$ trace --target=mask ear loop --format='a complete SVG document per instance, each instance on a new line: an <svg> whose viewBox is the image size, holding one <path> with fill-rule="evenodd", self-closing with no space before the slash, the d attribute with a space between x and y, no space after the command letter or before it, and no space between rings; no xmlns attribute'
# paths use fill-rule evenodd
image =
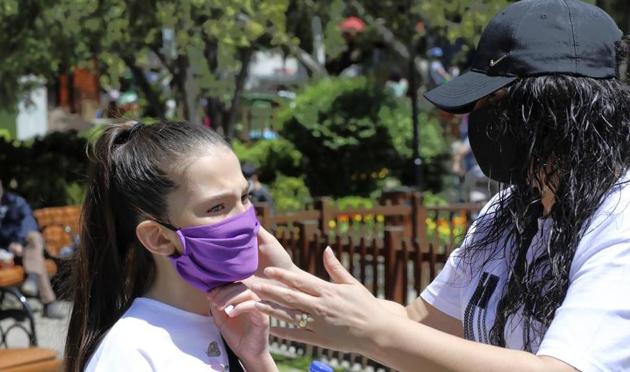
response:
<svg viewBox="0 0 630 372"><path fill-rule="evenodd" d="M176 232L180 229L175 226L165 222L161 221L158 219L154 219L154 221L170 230L174 232ZM168 256L171 258L177 258L181 256L179 253L176 252Z"/></svg>

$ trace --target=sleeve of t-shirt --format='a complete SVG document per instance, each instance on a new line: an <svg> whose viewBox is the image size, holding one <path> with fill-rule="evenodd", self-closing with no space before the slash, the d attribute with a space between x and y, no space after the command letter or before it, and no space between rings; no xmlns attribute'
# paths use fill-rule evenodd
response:
<svg viewBox="0 0 630 372"><path fill-rule="evenodd" d="M591 234L587 233L578 247L570 273L570 284L564 301L557 310L553 321L545 335L536 354L550 356L563 361L581 371L630 371L630 213L627 212L629 204L622 213L608 215L608 217L594 222L597 226Z"/></svg>
<svg viewBox="0 0 630 372"><path fill-rule="evenodd" d="M440 311L456 319L462 319L461 311L461 300L462 294L461 292L464 288L462 275L459 271L458 258L458 254L462 248L454 250L445 264L442 270L432 282L424 289L420 295L421 298Z"/></svg>
<svg viewBox="0 0 630 372"><path fill-rule="evenodd" d="M463 292L469 284L471 272L466 270L466 265L460 265L461 254L466 248L467 244L474 238L475 231L482 225L481 221L492 217L495 202L501 195L497 195L482 208L477 219L467 233L461 246L453 251L441 271L433 281L424 289L420 295L422 299L440 311L454 318L461 320L463 315L462 310ZM505 190L501 193L509 192L509 190Z"/></svg>

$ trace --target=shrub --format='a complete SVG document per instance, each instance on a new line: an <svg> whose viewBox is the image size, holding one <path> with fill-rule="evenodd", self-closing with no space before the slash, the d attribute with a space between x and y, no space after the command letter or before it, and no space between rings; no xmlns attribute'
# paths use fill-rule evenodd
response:
<svg viewBox="0 0 630 372"><path fill-rule="evenodd" d="M9 141L0 137L0 174L6 189L13 188L19 193L26 198L33 208L74 204L81 200L82 188L87 170L86 139L81 137L74 131L67 132L54 132L43 137L28 141Z"/></svg>
<svg viewBox="0 0 630 372"><path fill-rule="evenodd" d="M271 140L262 140L249 144L245 144L237 140L232 141L232 149L242 163L251 163L257 166L259 178L263 183L273 183L278 173L283 175L296 177L302 174L300 167L302 156L288 140L282 138Z"/></svg>
<svg viewBox="0 0 630 372"><path fill-rule="evenodd" d="M274 208L276 212L286 212L303 210L306 203L309 203L312 199L309 190L306 186L303 179L298 177L290 177L279 174L276 178L275 182L271 185L271 190L274 201Z"/></svg>
<svg viewBox="0 0 630 372"><path fill-rule="evenodd" d="M410 169L412 128L408 100L395 98L386 90L365 78L361 77L353 79L325 79L306 87L292 104L285 107L277 116L280 133L291 142L303 155L301 163L307 185L315 196L329 195L336 197L348 195L366 196L378 188L379 181L391 176L407 178ZM439 165L448 149L436 120L431 120L424 114L421 118L421 153L423 157L425 170L433 170L429 173L439 179L443 168Z"/></svg>

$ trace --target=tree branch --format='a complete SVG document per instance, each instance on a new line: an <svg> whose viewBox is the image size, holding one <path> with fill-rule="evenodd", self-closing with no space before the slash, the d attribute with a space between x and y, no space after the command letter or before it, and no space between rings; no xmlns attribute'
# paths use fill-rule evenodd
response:
<svg viewBox="0 0 630 372"><path fill-rule="evenodd" d="M146 77L143 70L135 62L134 58L130 56L122 56L122 59L130 70L139 87L143 92L147 100L149 107L149 115L160 118L164 118L164 108L158 93L154 89Z"/></svg>
<svg viewBox="0 0 630 372"><path fill-rule="evenodd" d="M154 45L150 45L150 49L158 58L163 66L168 70L171 75L175 75L176 73L175 68L167 61L166 56Z"/></svg>
<svg viewBox="0 0 630 372"><path fill-rule="evenodd" d="M249 47L241 50L241 66L238 74L235 80L235 89L229 110L228 117L224 122L226 127L225 130L228 140L232 140L234 136L234 125L236 121L237 110L240 106L240 102L248 72L249 65L254 49L253 47Z"/></svg>
<svg viewBox="0 0 630 372"><path fill-rule="evenodd" d="M385 25L382 21L376 19L370 15L359 1L355 0L351 0L350 3L356 10L359 16L365 20L368 23L374 26L378 32L382 35L384 41L389 47L406 60L409 60L410 56L410 52L403 42L397 39L392 31L388 28Z"/></svg>
<svg viewBox="0 0 630 372"><path fill-rule="evenodd" d="M295 45L290 42L281 44L288 48L290 53L293 55L302 63L313 73L317 75L322 75L326 76L328 74L324 66L319 63L307 52L298 46ZM249 16L243 13L238 15L238 19L242 21L246 22L250 20ZM269 26L266 30L267 33L271 35L275 32L273 26Z"/></svg>
<svg viewBox="0 0 630 372"><path fill-rule="evenodd" d="M324 66L317 62L309 53L305 51L301 48L291 43L287 43L285 46L289 49L289 52L293 55L313 73L317 75L324 75L324 76L328 74Z"/></svg>

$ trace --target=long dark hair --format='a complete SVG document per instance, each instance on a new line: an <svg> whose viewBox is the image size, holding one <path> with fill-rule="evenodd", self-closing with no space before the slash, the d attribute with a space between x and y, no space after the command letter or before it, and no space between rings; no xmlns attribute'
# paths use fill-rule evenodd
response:
<svg viewBox="0 0 630 372"><path fill-rule="evenodd" d="M529 175L528 180L512 186L498 195L488 214L477 221L470 243L464 251L462 263L472 267L474 262L486 263L494 259L506 259L510 276L497 307L497 316L488 338L491 344L505 346L505 333L507 320L513 316L522 316L523 344L526 350L531 351L532 345L541 340L553 319L556 310L564 300L569 286L569 273L576 249L592 218L606 196L630 167L630 88L620 79L596 79L563 75L553 75L519 79L507 89L507 96L493 106L495 122L491 123L489 131L508 131L528 147L522 171ZM555 194L555 200L550 215L549 238L530 248L531 237L537 230L537 218L541 216L541 191L546 186ZM627 48L625 43L619 47L619 60L625 57Z"/></svg>
<svg viewBox="0 0 630 372"><path fill-rule="evenodd" d="M72 278L73 306L65 349L66 370L73 372L83 370L89 358L104 335L130 306L134 298L143 295L152 283L155 275L155 266L152 256L137 240L135 230L138 223L145 217L168 221L168 210L165 198L178 184L167 175L192 156L202 155L215 146L228 146L216 133L200 126L194 126L186 123L162 122L156 124L129 123L109 126L88 150L91 165L87 191L81 214L81 244L74 260Z"/></svg>

